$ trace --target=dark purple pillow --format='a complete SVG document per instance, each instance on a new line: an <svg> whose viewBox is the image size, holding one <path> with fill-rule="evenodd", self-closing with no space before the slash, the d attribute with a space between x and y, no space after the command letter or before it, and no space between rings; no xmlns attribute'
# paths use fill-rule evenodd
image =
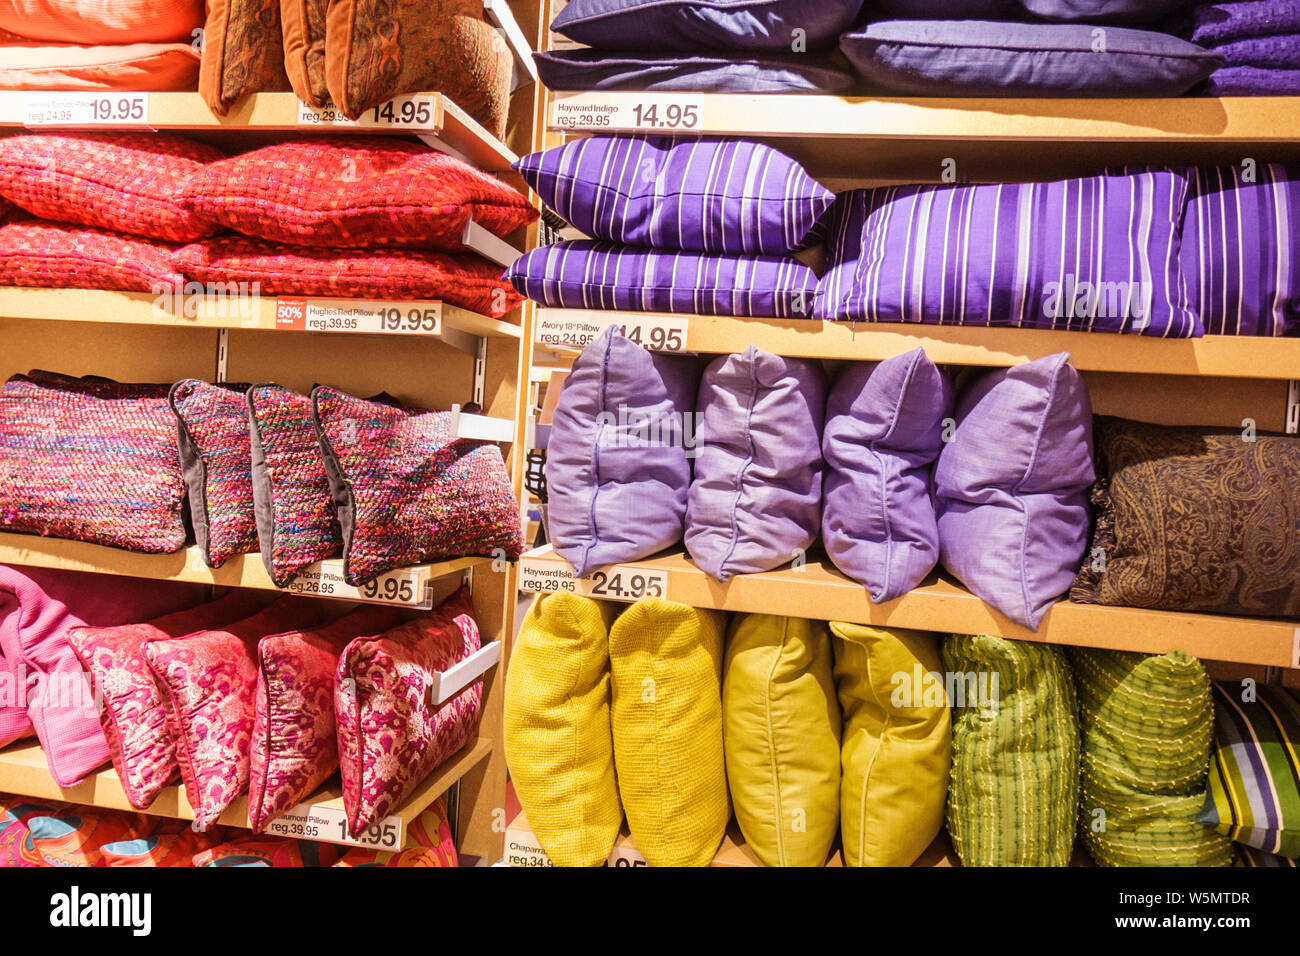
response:
<svg viewBox="0 0 1300 956"><path fill-rule="evenodd" d="M885 603L913 589L933 570L939 558L939 540L931 488L932 467L943 446L944 424L953 411L953 389L947 378L920 348L878 363L849 363L829 391L822 447L826 468L821 534L829 557L841 572L865 586L873 602Z"/></svg>
<svg viewBox="0 0 1300 956"><path fill-rule="evenodd" d="M1184 5L1187 0L877 0L870 7L872 20L905 19L936 19L1015 20L1034 17L1050 21L1082 21L1127 24L1153 23Z"/></svg>
<svg viewBox="0 0 1300 956"><path fill-rule="evenodd" d="M575 240L539 247L516 260L504 275L517 291L547 307L791 318L805 318L812 309L818 280L810 268L791 258L747 258L664 252L587 240Z"/></svg>
<svg viewBox="0 0 1300 956"><path fill-rule="evenodd" d="M1085 551L1089 532L1088 491L1094 479L1091 408L1085 381L1068 362L1068 353L1059 353L1013 368L988 371L967 386L957 398L953 438L942 447L935 470L935 503L942 564L975 595L1014 622L1035 631L1049 607L1069 589Z"/></svg>
<svg viewBox="0 0 1300 956"><path fill-rule="evenodd" d="M1224 63L1220 56L1167 34L1121 28L1066 24L953 21L896 20L877 23L841 37L840 48L863 79L881 90L904 96L987 97L1158 97L1182 95Z"/></svg>
<svg viewBox="0 0 1300 956"><path fill-rule="evenodd" d="M1216 46L1213 51L1224 57L1226 66L1248 66L1274 70L1300 70L1300 31L1291 34L1247 38Z"/></svg>
<svg viewBox="0 0 1300 956"><path fill-rule="evenodd" d="M706 369L699 388L696 468L687 506L685 542L696 566L723 582L735 574L766 571L799 558L816 540L820 524L823 463L820 444L825 406L825 375L817 362L768 354L750 346L744 353L717 357Z"/></svg>
<svg viewBox="0 0 1300 956"><path fill-rule="evenodd" d="M1204 95L1218 97L1243 96L1300 96L1300 69L1284 70L1245 66L1234 66L1221 69L1212 74L1204 88Z"/></svg>
<svg viewBox="0 0 1300 956"><path fill-rule="evenodd" d="M552 91L660 91L714 93L845 93L858 85L853 75L822 55L770 55L753 58L724 54L695 54L661 55L612 53L583 49L532 54L541 80Z"/></svg>
<svg viewBox="0 0 1300 956"><path fill-rule="evenodd" d="M1209 46L1216 46L1245 38L1300 33L1300 5L1293 0L1255 0L1250 2L1198 3L1187 12L1193 26L1189 35L1192 42Z"/></svg>
<svg viewBox="0 0 1300 956"><path fill-rule="evenodd" d="M545 468L549 492L548 525L554 548L582 577L603 566L645 558L681 541L691 471L687 453L695 434L693 415L700 366L695 358L648 351L629 341L612 325L581 352L564 384L554 415Z"/></svg>
<svg viewBox="0 0 1300 956"><path fill-rule="evenodd" d="M664 250L747 255L783 255L797 250L809 231L834 200L833 194L807 175L798 163L767 145L741 140L676 141L662 137L621 136L584 138L523 157L513 165L544 202L575 227L593 238Z"/></svg>

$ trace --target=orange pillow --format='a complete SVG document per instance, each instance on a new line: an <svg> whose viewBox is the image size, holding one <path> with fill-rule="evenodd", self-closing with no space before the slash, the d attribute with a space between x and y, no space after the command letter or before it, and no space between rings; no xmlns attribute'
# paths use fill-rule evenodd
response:
<svg viewBox="0 0 1300 956"><path fill-rule="evenodd" d="M199 91L213 113L224 116L235 102L249 93L289 90L280 22L280 0L209 0L204 31L204 51L199 80Z"/></svg>
<svg viewBox="0 0 1300 956"><path fill-rule="evenodd" d="M329 0L281 0L281 19L286 73L294 91L299 98L318 108L325 107L331 102L326 83L326 14Z"/></svg>
<svg viewBox="0 0 1300 956"><path fill-rule="evenodd" d="M181 42L190 43L196 38L194 33L203 23L204 9L203 0L0 0L0 29L19 36L37 40L90 45Z"/></svg>
<svg viewBox="0 0 1300 956"><path fill-rule="evenodd" d="M0 46L0 90L92 90L179 91L195 89L199 71L199 53L189 44L176 43L168 44L141 43L115 46L42 45L33 41Z"/></svg>

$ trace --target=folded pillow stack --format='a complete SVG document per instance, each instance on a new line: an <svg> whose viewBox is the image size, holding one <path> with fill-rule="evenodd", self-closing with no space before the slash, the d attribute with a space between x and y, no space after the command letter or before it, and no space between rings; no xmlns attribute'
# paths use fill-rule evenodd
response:
<svg viewBox="0 0 1300 956"><path fill-rule="evenodd" d="M1290 0L1230 0L1226 2L1198 3L1187 10L1183 27L1184 35L1223 58L1223 66L1210 75L1206 88L1207 95L1226 96L1262 95L1273 96L1300 96L1300 8Z"/></svg>

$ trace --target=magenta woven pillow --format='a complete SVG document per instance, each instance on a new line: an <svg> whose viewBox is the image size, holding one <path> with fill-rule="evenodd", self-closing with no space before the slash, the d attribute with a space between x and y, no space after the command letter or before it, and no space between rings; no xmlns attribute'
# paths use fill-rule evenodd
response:
<svg viewBox="0 0 1300 956"><path fill-rule="evenodd" d="M180 291L185 279L172 267L173 249L157 242L84 227L20 219L0 226L0 285L48 288L71 288L153 292Z"/></svg>
<svg viewBox="0 0 1300 956"><path fill-rule="evenodd" d="M146 658L164 701L169 731L176 744L176 753L187 798L195 812L195 827L202 832L217 821L223 812L249 785L250 745L254 722L257 679L257 645L264 636L314 626L321 618L320 604L309 600L285 597L253 616L224 628L197 632L181 638L152 640L143 645Z"/></svg>
<svg viewBox="0 0 1300 956"><path fill-rule="evenodd" d="M206 166L187 180L182 201L185 207L211 225L228 227L246 235L295 245L343 247L411 246L448 251L463 251L462 233L471 219L490 232L503 237L538 218L524 194L459 159L417 143L382 137L325 137L271 145Z"/></svg>
<svg viewBox="0 0 1300 956"><path fill-rule="evenodd" d="M162 789L170 784L179 774L174 741L168 729L163 699L147 664L143 646L151 640L183 637L194 632L228 626L260 610L271 599L266 592L234 590L221 599L145 623L106 627L79 627L69 631L68 642L103 703L99 718L113 764L130 804L139 810L149 807Z"/></svg>
<svg viewBox="0 0 1300 956"><path fill-rule="evenodd" d="M176 449L175 424L167 402L168 385L122 384L103 379L78 379L41 371L10 378L0 390L0 529L83 541L148 553L170 553L185 547L186 535L182 517L185 489Z"/></svg>
<svg viewBox="0 0 1300 956"><path fill-rule="evenodd" d="M203 282L258 282L262 294L395 299L437 299L486 316L500 317L524 300L501 276L502 269L475 254L454 255L420 250L356 250L294 246L241 237L224 237L190 244L177 250L173 259L175 268L189 278Z"/></svg>
<svg viewBox="0 0 1300 956"><path fill-rule="evenodd" d="M483 681L476 681L440 706L428 706L430 679L481 648L468 589L463 587L437 610L375 638L360 638L348 644L338 664L335 695L340 766L349 831L355 835L394 811L432 770L469 743L477 732L482 707Z"/></svg>
<svg viewBox="0 0 1300 956"><path fill-rule="evenodd" d="M330 624L310 631L297 631L265 637L258 646L259 666L250 764L249 819L254 832L261 833L272 820L308 798L338 767L337 733L334 706L335 673L343 648L356 637L381 634L401 622L401 612L393 606L363 605Z"/></svg>
<svg viewBox="0 0 1300 956"><path fill-rule="evenodd" d="M174 384L168 397L177 422L178 444L195 539L209 567L220 567L230 556L258 551L257 529L253 499L247 399L248 384L211 384L190 378Z"/></svg>
<svg viewBox="0 0 1300 956"><path fill-rule="evenodd" d="M187 179L224 155L212 147L171 134L155 132L112 132L108 133L54 133L22 134L0 139L0 194L40 218L133 234L176 243L188 242L214 234L220 227L197 218L179 203Z"/></svg>
<svg viewBox="0 0 1300 956"><path fill-rule="evenodd" d="M443 558L474 555L518 557L523 547L520 511L500 449L493 443L453 438L451 413L397 407L357 398L330 387L318 386L312 394L314 416L343 536L344 578L358 587L391 569Z"/></svg>

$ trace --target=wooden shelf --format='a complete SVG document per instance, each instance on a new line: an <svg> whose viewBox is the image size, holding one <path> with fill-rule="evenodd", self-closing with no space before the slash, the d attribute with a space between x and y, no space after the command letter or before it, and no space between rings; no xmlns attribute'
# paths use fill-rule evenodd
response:
<svg viewBox="0 0 1300 956"><path fill-rule="evenodd" d="M665 574L667 599L692 606L739 612L773 614L961 634L985 633L1011 639L1161 654L1180 649L1199 658L1267 666L1300 667L1300 622L1079 604L1063 600L1051 607L1036 633L1010 621L958 584L936 575L903 597L881 605L872 604L863 587L840 573L824 556L812 556L802 568L787 567L760 574L738 575L723 585L695 567L684 553L676 552L617 567L621 570L656 571ZM554 569L569 569L569 565L548 547L527 553L520 561Z"/></svg>

